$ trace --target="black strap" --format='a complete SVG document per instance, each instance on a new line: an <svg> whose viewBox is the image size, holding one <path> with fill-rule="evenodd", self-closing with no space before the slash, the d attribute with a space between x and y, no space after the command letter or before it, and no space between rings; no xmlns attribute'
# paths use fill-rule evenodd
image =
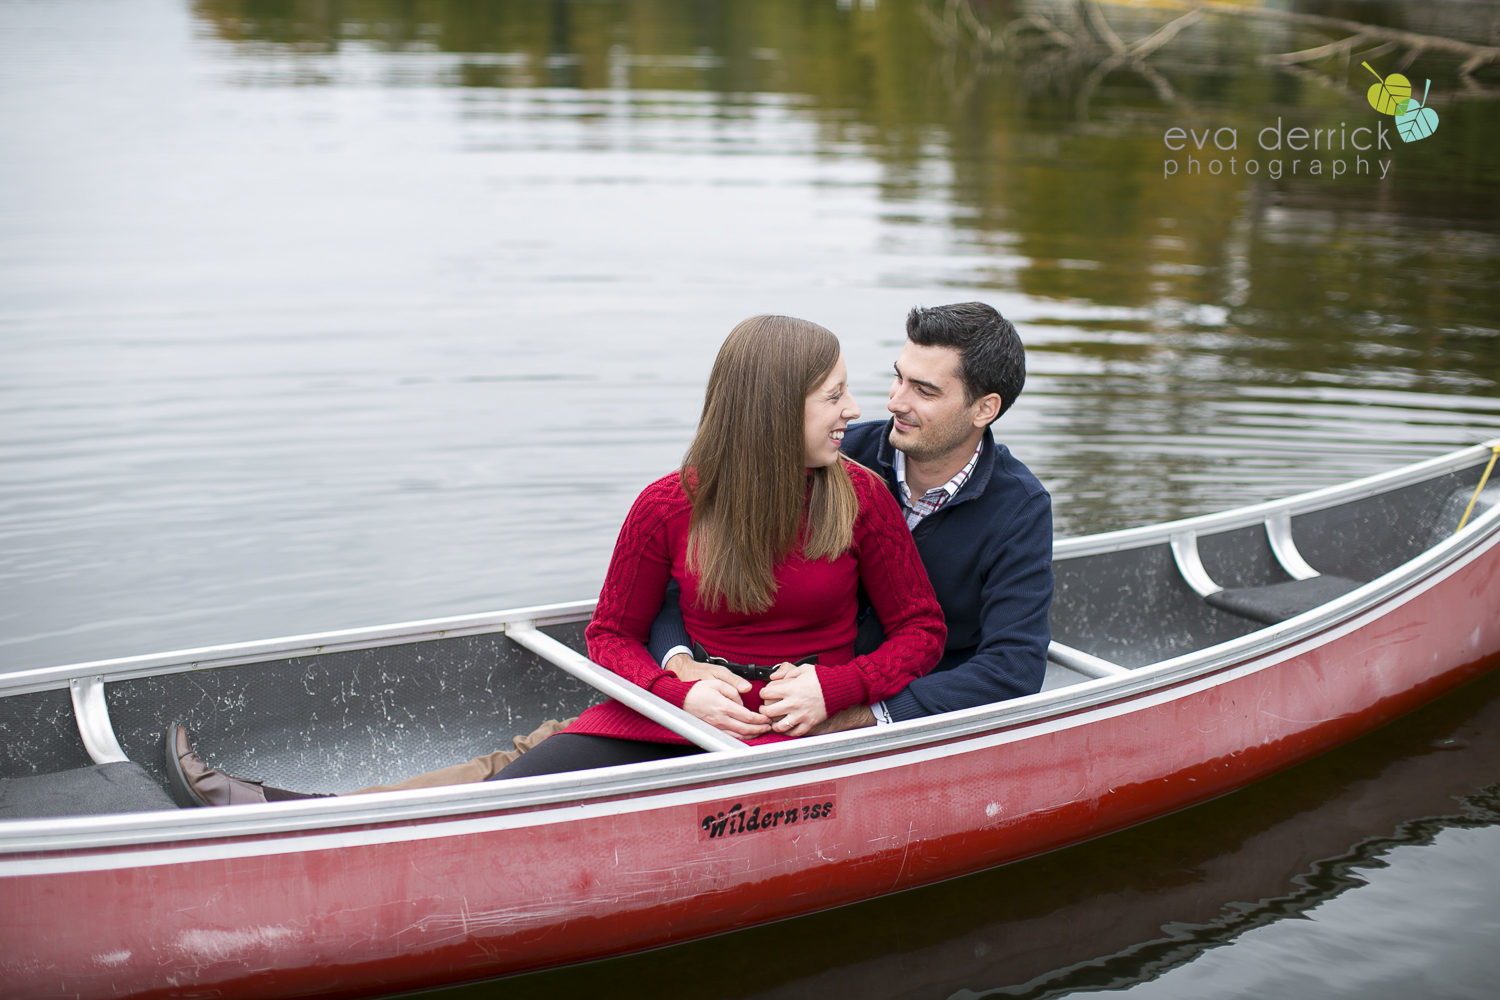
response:
<svg viewBox="0 0 1500 1000"><path fill-rule="evenodd" d="M755 681L769 681L778 665L767 666L733 663L721 657L710 656L701 644L695 641L692 646L692 654L695 661L722 666L744 679ZM817 654L798 659L794 665L817 665Z"/></svg>

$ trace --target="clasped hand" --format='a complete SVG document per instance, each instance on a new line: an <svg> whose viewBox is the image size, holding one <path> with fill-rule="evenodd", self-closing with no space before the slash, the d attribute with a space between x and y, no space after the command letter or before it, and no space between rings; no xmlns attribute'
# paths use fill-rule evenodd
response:
<svg viewBox="0 0 1500 1000"><path fill-rule="evenodd" d="M745 741L771 731L772 720L745 707L741 696L751 690L752 684L722 666L694 661L687 654L679 653L668 661L667 668L680 679L692 684L684 701L683 709L712 726Z"/></svg>
<svg viewBox="0 0 1500 1000"><path fill-rule="evenodd" d="M812 728L827 719L826 707L815 665L779 664L760 694L762 701L761 709L763 714L773 719L772 730L787 736L800 737L808 734Z"/></svg>
<svg viewBox="0 0 1500 1000"><path fill-rule="evenodd" d="M682 680L693 684L684 701L684 709L694 716L739 739L750 739L773 731L793 738L807 735L812 728L828 718L815 666L780 663L761 693L762 713L752 712L744 706L742 695L751 691L752 683L721 666L694 661L685 654L679 654L668 661L668 669Z"/></svg>

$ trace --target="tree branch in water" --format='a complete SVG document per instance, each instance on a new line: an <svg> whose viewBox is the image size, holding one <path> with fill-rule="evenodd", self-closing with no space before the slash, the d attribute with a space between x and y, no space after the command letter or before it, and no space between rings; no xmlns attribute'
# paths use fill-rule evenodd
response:
<svg viewBox="0 0 1500 1000"><path fill-rule="evenodd" d="M1185 103L1169 81L1145 61L1185 29L1209 14L1291 23L1322 31L1342 33L1346 36L1305 50L1259 56L1259 63L1347 92L1350 65L1405 48L1395 70L1403 72L1425 51L1462 58L1458 73L1467 95L1500 94L1500 88L1485 85L1472 76L1480 67L1500 63L1500 47L1484 46L1449 37L1424 34L1343 19L1204 0L1168 0L1168 4L1188 11L1135 42L1127 43L1111 25L1097 0L1079 0L1067 18L1033 12L1014 19L998 30L985 23L968 0L946 0L941 16L929 8L918 9L935 41L945 49L942 68L957 101L967 97L993 57L1051 48L1051 53L1027 67L1027 77L1062 82L1089 67L1076 99L1077 113L1085 119L1090 100L1105 78L1117 69L1129 69L1148 81L1164 103ZM974 70L959 82L957 54L967 48ZM1309 65L1337 57L1339 71L1325 74Z"/></svg>

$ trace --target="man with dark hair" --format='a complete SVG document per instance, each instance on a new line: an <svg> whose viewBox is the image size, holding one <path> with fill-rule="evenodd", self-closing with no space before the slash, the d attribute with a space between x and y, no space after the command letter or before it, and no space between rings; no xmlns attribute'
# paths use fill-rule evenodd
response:
<svg viewBox="0 0 1500 1000"><path fill-rule="evenodd" d="M892 418L849 425L841 446L845 454L883 476L901 506L948 623L946 653L934 670L884 702L844 710L813 731L819 733L898 721L987 704L1040 691L1050 634L1047 615L1052 595L1050 496L1028 469L995 440L989 425L1013 405L1025 382L1024 348L1012 324L983 302L913 309L906 319L907 342L898 358L887 407ZM701 672L712 668L694 660L671 596L653 628L651 651L667 668ZM871 650L884 638L877 619L867 608L860 622L856 653ZM750 684L724 668L717 668L724 680L745 691Z"/></svg>

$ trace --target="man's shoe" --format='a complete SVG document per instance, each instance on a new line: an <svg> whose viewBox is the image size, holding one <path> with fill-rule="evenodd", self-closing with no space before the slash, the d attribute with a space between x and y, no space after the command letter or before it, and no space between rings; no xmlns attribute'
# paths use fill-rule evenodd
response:
<svg viewBox="0 0 1500 1000"><path fill-rule="evenodd" d="M181 807L221 806L239 804L263 803L267 800L260 780L237 778L208 767L192 747L186 727L180 723L174 723L167 728L165 736L165 762L168 781L174 798Z"/></svg>

